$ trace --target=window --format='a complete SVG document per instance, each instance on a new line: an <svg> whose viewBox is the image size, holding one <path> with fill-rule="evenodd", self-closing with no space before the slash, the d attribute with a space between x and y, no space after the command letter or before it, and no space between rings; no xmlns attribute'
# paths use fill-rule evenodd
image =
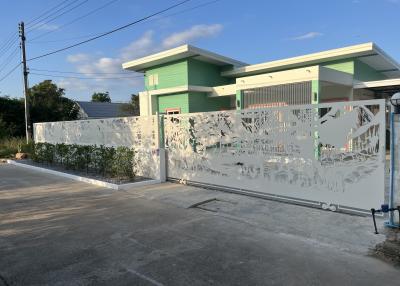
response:
<svg viewBox="0 0 400 286"><path fill-rule="evenodd" d="M158 78L158 74L152 74L148 76L148 85L150 86L154 86L159 84Z"/></svg>
<svg viewBox="0 0 400 286"><path fill-rule="evenodd" d="M180 114L180 108L167 108L166 107L165 112L167 115Z"/></svg>

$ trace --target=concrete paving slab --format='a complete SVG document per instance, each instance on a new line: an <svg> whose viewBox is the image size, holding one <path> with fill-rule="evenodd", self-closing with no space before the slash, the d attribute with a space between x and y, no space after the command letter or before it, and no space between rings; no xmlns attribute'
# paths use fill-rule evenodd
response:
<svg viewBox="0 0 400 286"><path fill-rule="evenodd" d="M368 243L360 248L350 246L352 240L341 236L328 236L329 231L352 235L353 229L348 227L348 223L361 224L364 231L368 225L359 218L295 206L287 209L286 219L284 213L280 211L284 204L206 190L171 184L145 187L124 192L105 189L65 179L48 176L7 165L0 165L0 275L11 285L224 285L371 285L392 283L399 278L399 269L367 255ZM192 201L190 193L197 199L216 196L220 199L235 202L230 206L211 204L207 206L218 211L209 211L185 207ZM340 215L331 228L323 229L319 226ZM306 217L298 216L300 210ZM316 227L310 228L314 222ZM347 247L338 247L343 244Z"/></svg>

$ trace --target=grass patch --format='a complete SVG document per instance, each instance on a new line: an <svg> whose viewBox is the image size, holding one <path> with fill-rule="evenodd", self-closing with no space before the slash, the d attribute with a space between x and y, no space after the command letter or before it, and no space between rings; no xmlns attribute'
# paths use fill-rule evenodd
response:
<svg viewBox="0 0 400 286"><path fill-rule="evenodd" d="M21 137L14 137L10 138L1 138L0 141L0 158L14 158L16 153L21 152L31 154L33 147L32 143L27 144L25 138Z"/></svg>

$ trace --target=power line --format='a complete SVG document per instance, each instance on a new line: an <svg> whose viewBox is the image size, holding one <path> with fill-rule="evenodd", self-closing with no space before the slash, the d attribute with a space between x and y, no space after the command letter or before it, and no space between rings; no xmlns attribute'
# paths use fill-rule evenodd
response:
<svg viewBox="0 0 400 286"><path fill-rule="evenodd" d="M1 57L7 53L14 45L15 44L18 42L18 36L15 36L13 37L9 40L7 44L3 45L3 48L0 49L0 57Z"/></svg>
<svg viewBox="0 0 400 286"><path fill-rule="evenodd" d="M40 38L54 32L72 24L95 13L100 10L120 0L112 0L99 7L81 16L76 18L73 20L60 26L56 29L51 31L46 32L37 36L32 39L31 40L30 42Z"/></svg>
<svg viewBox="0 0 400 286"><path fill-rule="evenodd" d="M130 79L134 78L139 77L139 76L119 77L83 77L71 76L55 75L49 74L35 73L31 72L30 74L32 75L36 75L50 77L68 78L79 79L84 79L89 80L93 79L96 80L103 79L107 80L126 79ZM144 77L142 76L140 76L140 77Z"/></svg>
<svg viewBox="0 0 400 286"><path fill-rule="evenodd" d="M40 69L30 68L30 70L34 71L51 72L59 73L64 74L62 73L69 74L73 74L90 75L115 75L120 74L120 75L124 74L125 75L131 74L134 72L127 72L109 73L94 72L90 73L91 72L86 73L69 71L65 71L53 70Z"/></svg>
<svg viewBox="0 0 400 286"><path fill-rule="evenodd" d="M21 64L22 63L18 63L18 65L17 65L10 70L6 75L1 78L0 77L0 82L4 80L5 79L15 71Z"/></svg>
<svg viewBox="0 0 400 286"><path fill-rule="evenodd" d="M222 0L212 0L214 1L210 1L182 10L181 10L175 13L170 14L147 21L146 22L159 20L162 19L180 14L193 10L207 6L215 3L220 1ZM103 33L98 33L94 34L91 34L73 37L61 39L52 40L44 41L34 41L32 40L28 42L30 43L36 44L47 43L64 42L66 41L75 40L92 37L102 34ZM37 39L37 36L36 38L33 39Z"/></svg>
<svg viewBox="0 0 400 286"><path fill-rule="evenodd" d="M17 46L10 54L0 65L0 73L6 68L14 57L18 54L19 46Z"/></svg>
<svg viewBox="0 0 400 286"><path fill-rule="evenodd" d="M0 52L11 42L15 39L17 39L18 34L16 33L18 32L12 32L3 43L0 47Z"/></svg>
<svg viewBox="0 0 400 286"><path fill-rule="evenodd" d="M28 21L26 24L26 25L30 25L41 18L42 17L44 16L55 9L56 9L60 6L64 4L64 3L69 1L70 0L65 0L61 2L55 6L47 10L43 13L33 19Z"/></svg>
<svg viewBox="0 0 400 286"><path fill-rule="evenodd" d="M27 32L29 32L33 30L38 29L42 27L60 17L67 13L68 13L73 10L74 10L89 1L90 0L84 0L84 1L69 9L60 14L57 15L50 19L45 22L43 22L44 19L43 19L42 22L37 23L41 25L36 26L36 25L29 29ZM67 5L67 6L62 9L64 9L65 8L71 5ZM75 3L77 0L74 2L71 3ZM48 18L47 16L45 19ZM52 16L51 14L50 16Z"/></svg>
<svg viewBox="0 0 400 286"><path fill-rule="evenodd" d="M140 22L142 22L157 15L161 14L174 8L182 5L192 0L185 0L178 3L161 10L135 21L107 32L99 35L95 37L77 43L57 50L41 55L40 55L27 60L30 61L45 57L50 55L64 51L72 48L92 41L103 37L118 31L122 30Z"/></svg>

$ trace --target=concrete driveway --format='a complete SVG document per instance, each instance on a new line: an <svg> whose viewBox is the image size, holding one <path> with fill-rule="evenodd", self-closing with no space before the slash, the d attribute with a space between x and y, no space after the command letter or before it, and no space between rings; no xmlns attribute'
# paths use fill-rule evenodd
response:
<svg viewBox="0 0 400 286"><path fill-rule="evenodd" d="M91 285L328 285L375 285L396 282L400 276L398 269L369 255L370 249L385 239L383 235L373 235L370 219L258 199L169 183L121 191L110 190L53 176L46 175L14 166L2 164L0 168L0 285ZM209 201L195 207L187 208L203 201Z"/></svg>

